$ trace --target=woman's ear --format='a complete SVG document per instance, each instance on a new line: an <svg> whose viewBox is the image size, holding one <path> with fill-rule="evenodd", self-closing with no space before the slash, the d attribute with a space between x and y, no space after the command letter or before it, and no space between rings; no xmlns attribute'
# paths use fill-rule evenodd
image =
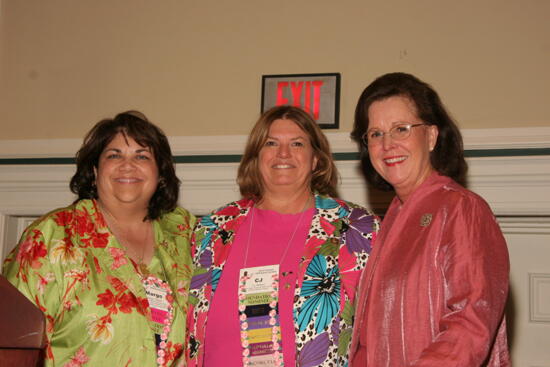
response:
<svg viewBox="0 0 550 367"><path fill-rule="evenodd" d="M312 165L311 172L314 172L316 170L319 159L318 158L315 154L312 161Z"/></svg>
<svg viewBox="0 0 550 367"><path fill-rule="evenodd" d="M438 134L438 127L435 125L429 125L428 128L428 139L429 149L430 153L434 149L437 142Z"/></svg>

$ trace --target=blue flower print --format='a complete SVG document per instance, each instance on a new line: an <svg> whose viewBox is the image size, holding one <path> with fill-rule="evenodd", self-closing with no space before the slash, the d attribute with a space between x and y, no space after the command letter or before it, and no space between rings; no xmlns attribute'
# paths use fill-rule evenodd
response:
<svg viewBox="0 0 550 367"><path fill-rule="evenodd" d="M216 289L218 285L221 275L221 269L215 268L214 268L212 272L212 291L214 292Z"/></svg>
<svg viewBox="0 0 550 367"><path fill-rule="evenodd" d="M211 216L210 215L206 215L201 218L200 223L203 227L207 227L210 228L215 227L215 224Z"/></svg>
<svg viewBox="0 0 550 367"><path fill-rule="evenodd" d="M318 196L316 196L315 199L315 206L320 209L333 209L338 207L340 205L334 200L335 199Z"/></svg>
<svg viewBox="0 0 550 367"><path fill-rule="evenodd" d="M312 260L307 269L306 275L313 279L304 280L300 296L306 298L306 300L297 314L297 321L300 331L304 331L317 312L314 325L317 334L323 331L333 318L339 312L340 286L340 277L338 267L327 269L327 263L325 257L317 254Z"/></svg>
<svg viewBox="0 0 550 367"><path fill-rule="evenodd" d="M211 241L212 234L213 230L216 226L216 225L210 216L205 216L201 218L200 224L204 227L210 229L206 231L205 235L200 242L200 247L199 251L204 251L205 249Z"/></svg>
<svg viewBox="0 0 550 367"><path fill-rule="evenodd" d="M343 206L339 208L338 214L338 218L342 218L346 217L349 213L349 211L345 206L344 208Z"/></svg>

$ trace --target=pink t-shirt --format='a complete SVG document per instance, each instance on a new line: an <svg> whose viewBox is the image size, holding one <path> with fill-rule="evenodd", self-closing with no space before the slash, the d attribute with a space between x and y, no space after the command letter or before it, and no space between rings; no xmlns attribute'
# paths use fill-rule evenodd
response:
<svg viewBox="0 0 550 367"><path fill-rule="evenodd" d="M237 233L209 309L205 340L205 367L234 366L242 366L242 349L240 339L240 325L238 317L238 292L239 272L240 268L280 264L279 308L284 364L290 366L295 365L295 337L293 317L293 301L299 260L303 253L306 237L309 230L314 210L313 208L299 214L281 214L274 211L251 208L255 212L249 214ZM281 264L281 258L295 230L295 235ZM246 266L244 263L247 244L249 248ZM253 216L252 231L250 229ZM249 232L251 237L249 242Z"/></svg>

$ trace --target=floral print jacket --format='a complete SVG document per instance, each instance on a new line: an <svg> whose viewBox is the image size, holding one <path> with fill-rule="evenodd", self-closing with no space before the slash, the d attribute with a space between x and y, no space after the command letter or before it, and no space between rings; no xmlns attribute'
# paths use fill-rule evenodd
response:
<svg viewBox="0 0 550 367"><path fill-rule="evenodd" d="M56 210L39 219L26 229L19 244L4 262L4 276L44 312L47 322L47 339L46 366L76 367L83 366L125 366L148 367L157 366L155 337L146 294L135 268L123 249L109 230L95 200L82 200L66 208ZM174 309L174 318L166 349L168 366L174 365L181 359L185 337L185 308L191 274L190 237L195 218L183 209L178 208L154 221L153 225L156 244L155 254L148 268L151 273L161 279L167 280L175 296Z"/></svg>
<svg viewBox="0 0 550 367"><path fill-rule="evenodd" d="M355 293L361 270L365 267L371 248L371 243L379 226L379 220L362 207L337 199L315 195L315 211L300 262L295 293L294 318L297 354L296 367L347 365L349 344L351 336ZM228 205L203 218L197 225L192 240L192 250L194 270L189 298L187 363L189 367L203 365L205 327L211 298L214 294L237 231L254 204L252 200L243 199Z"/></svg>

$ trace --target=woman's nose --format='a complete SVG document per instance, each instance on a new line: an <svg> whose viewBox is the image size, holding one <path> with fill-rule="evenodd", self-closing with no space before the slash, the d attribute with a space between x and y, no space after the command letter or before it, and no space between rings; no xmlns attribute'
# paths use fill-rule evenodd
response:
<svg viewBox="0 0 550 367"><path fill-rule="evenodd" d="M288 146L284 145L280 145L278 151L278 156L281 157L288 157L290 154L290 150Z"/></svg>
<svg viewBox="0 0 550 367"><path fill-rule="evenodd" d="M391 133L386 132L382 137L382 141L383 149L386 150L392 149L394 145L394 141L390 134Z"/></svg>
<svg viewBox="0 0 550 367"><path fill-rule="evenodd" d="M125 170L131 170L135 168L134 161L130 158L124 158L122 162L121 161L120 169Z"/></svg>

